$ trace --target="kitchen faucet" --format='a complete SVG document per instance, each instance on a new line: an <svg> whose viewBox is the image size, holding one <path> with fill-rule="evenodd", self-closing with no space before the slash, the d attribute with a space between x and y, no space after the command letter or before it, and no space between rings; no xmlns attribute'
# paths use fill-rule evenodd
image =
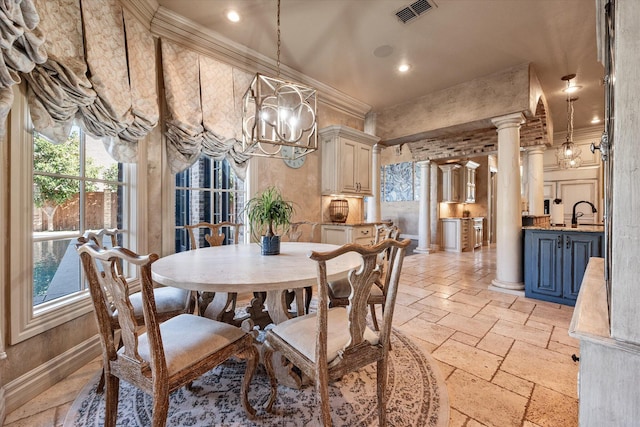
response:
<svg viewBox="0 0 640 427"><path fill-rule="evenodd" d="M573 206L571 222L571 227L573 228L577 228L578 223L577 219L578 217L576 213L576 206L582 203L586 203L590 205L593 213L596 213L597 211L596 207L591 202L582 200L584 201L579 201L574 204ZM581 215L579 216L582 216L582 212Z"/></svg>

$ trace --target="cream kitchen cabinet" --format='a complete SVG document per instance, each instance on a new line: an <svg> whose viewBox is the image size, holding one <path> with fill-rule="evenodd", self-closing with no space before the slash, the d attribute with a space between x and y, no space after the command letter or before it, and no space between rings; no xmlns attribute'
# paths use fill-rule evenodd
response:
<svg viewBox="0 0 640 427"><path fill-rule="evenodd" d="M322 195L338 194L349 195L372 196L372 147L378 142L379 138L345 126L334 125L324 128L319 131L322 160Z"/></svg>
<svg viewBox="0 0 640 427"><path fill-rule="evenodd" d="M483 217L476 217L472 219L473 223L473 248L482 247L483 243Z"/></svg>
<svg viewBox="0 0 640 427"><path fill-rule="evenodd" d="M464 168L463 171L464 175L463 184L463 189L464 197L463 201L466 203L475 203L476 195L476 169L480 166L479 163L471 161L467 161L463 163Z"/></svg>
<svg viewBox="0 0 640 427"><path fill-rule="evenodd" d="M473 248L475 235L472 232L472 222L470 218L443 218L440 220L441 226L442 238L442 242L441 246L444 251L457 252L462 252Z"/></svg>
<svg viewBox="0 0 640 427"><path fill-rule="evenodd" d="M458 164L446 164L438 166L442 173L442 202L453 203L457 203L461 202L461 176L462 166Z"/></svg>
<svg viewBox="0 0 640 427"><path fill-rule="evenodd" d="M374 235L374 225L370 224L346 225L329 225L322 225L322 243L341 245L352 243L367 245L373 244L375 236Z"/></svg>

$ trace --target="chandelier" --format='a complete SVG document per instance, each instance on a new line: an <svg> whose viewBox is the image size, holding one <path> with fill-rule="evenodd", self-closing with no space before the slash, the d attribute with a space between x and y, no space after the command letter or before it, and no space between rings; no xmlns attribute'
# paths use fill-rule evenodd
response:
<svg viewBox="0 0 640 427"><path fill-rule="evenodd" d="M288 81L280 78L280 0L277 1L277 77L271 77L257 72L243 98L242 130L243 134L242 143L238 150L245 155L296 159L317 150L316 89L301 84Z"/></svg>
<svg viewBox="0 0 640 427"><path fill-rule="evenodd" d="M569 74L561 78L562 80L567 82L567 88L564 90L567 94L567 129L566 140L561 146L556 149L556 154L558 166L564 169L576 168L580 166L582 162L580 155L582 150L573 141L573 122L574 110L573 103L579 98L575 97L571 97L571 93L576 91L576 86L571 86L571 79L575 78L576 74Z"/></svg>

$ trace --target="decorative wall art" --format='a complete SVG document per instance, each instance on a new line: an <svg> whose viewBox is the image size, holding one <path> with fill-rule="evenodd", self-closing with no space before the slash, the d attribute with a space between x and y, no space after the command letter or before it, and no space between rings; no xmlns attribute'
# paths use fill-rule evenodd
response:
<svg viewBox="0 0 640 427"><path fill-rule="evenodd" d="M415 171L414 162L404 162L384 166L383 169L382 187L383 191L383 200L387 202L410 201L414 200L414 187Z"/></svg>

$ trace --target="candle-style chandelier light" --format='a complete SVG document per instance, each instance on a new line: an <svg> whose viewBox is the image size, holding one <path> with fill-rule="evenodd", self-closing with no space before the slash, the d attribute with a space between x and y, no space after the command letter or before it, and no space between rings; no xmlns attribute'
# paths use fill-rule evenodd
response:
<svg viewBox="0 0 640 427"><path fill-rule="evenodd" d="M283 158L299 158L317 150L316 114L317 104L315 89L301 84L288 81L280 78L280 0L277 1L277 77L271 77L257 72L243 98L243 121L242 125L243 137L241 146L238 151L248 155L257 156Z"/></svg>
<svg viewBox="0 0 640 427"><path fill-rule="evenodd" d="M579 87L571 85L571 80L577 75L573 74L569 74L560 78L568 83L565 90L567 97L567 133L565 142L561 146L556 149L556 154L558 166L564 169L577 168L582 164L582 160L580 156L581 152L581 148L576 145L573 141L573 124L574 110L573 103L579 98L571 96L571 93L575 92Z"/></svg>

